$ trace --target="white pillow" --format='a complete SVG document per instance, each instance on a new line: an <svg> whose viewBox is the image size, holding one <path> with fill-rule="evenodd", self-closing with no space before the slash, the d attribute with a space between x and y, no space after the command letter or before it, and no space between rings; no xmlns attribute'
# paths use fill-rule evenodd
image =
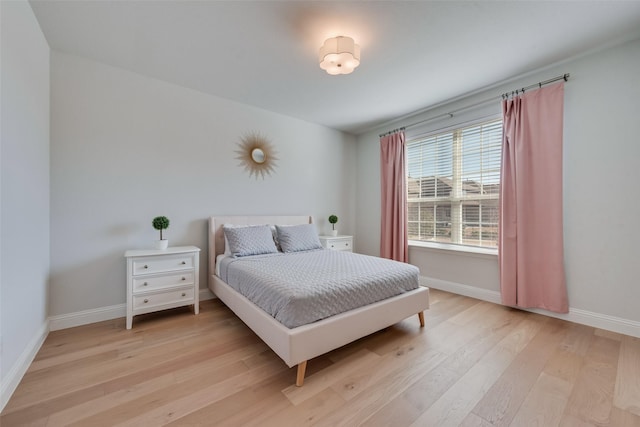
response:
<svg viewBox="0 0 640 427"><path fill-rule="evenodd" d="M270 226L266 225L257 225L259 226L237 227L227 227L223 226L223 230L228 243L232 256L237 257L274 253L278 252L277 248L273 239L273 235Z"/></svg>
<svg viewBox="0 0 640 427"><path fill-rule="evenodd" d="M315 225L313 224L302 224L304 225L286 226L280 226L276 225L278 241L283 252L285 253L320 249L322 248Z"/></svg>

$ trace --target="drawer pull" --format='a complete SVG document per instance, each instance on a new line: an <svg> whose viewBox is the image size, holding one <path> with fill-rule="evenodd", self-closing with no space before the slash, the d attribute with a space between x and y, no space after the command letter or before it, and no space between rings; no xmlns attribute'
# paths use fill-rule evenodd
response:
<svg viewBox="0 0 640 427"><path fill-rule="evenodd" d="M184 281L187 279L184 277L183 276L181 280Z"/></svg>
<svg viewBox="0 0 640 427"><path fill-rule="evenodd" d="M331 247L333 248L334 246L332 243Z"/></svg>
<svg viewBox="0 0 640 427"><path fill-rule="evenodd" d="M149 283L145 282L144 281L143 286L147 286L148 284Z"/></svg>
<svg viewBox="0 0 640 427"><path fill-rule="evenodd" d="M187 294L183 292L182 295L182 297L185 297L186 295Z"/></svg>
<svg viewBox="0 0 640 427"><path fill-rule="evenodd" d="M144 265L144 269L148 269L148 265Z"/></svg>
<svg viewBox="0 0 640 427"><path fill-rule="evenodd" d="M144 299L144 303L148 303L149 300L148 299Z"/></svg>
<svg viewBox="0 0 640 427"><path fill-rule="evenodd" d="M186 262L184 261L181 262L182 265L186 265Z"/></svg>
<svg viewBox="0 0 640 427"><path fill-rule="evenodd" d="M345 243L345 246L349 246L349 244L347 243Z"/></svg>

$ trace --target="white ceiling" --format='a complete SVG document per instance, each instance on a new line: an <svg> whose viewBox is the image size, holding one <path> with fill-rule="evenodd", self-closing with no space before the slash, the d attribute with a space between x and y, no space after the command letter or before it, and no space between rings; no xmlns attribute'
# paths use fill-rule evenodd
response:
<svg viewBox="0 0 640 427"><path fill-rule="evenodd" d="M392 119L606 45L640 37L640 1L354 1L350 2L304 1L122 1L74 1L30 0L31 4L51 48L85 57L221 97L352 133L358 133ZM351 75L329 76L318 67L317 51L327 37L348 34L362 46L361 65Z"/></svg>

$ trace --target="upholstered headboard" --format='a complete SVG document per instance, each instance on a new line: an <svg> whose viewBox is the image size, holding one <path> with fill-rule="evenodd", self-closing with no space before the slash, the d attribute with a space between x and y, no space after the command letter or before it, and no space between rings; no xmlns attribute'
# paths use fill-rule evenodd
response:
<svg viewBox="0 0 640 427"><path fill-rule="evenodd" d="M209 226L209 235L208 239L209 245L209 280L215 273L215 267L216 257L224 252L224 233L222 228L223 224L244 225L258 225L262 224L277 225L291 225L308 224L313 222L312 216L222 216L218 217L210 217Z"/></svg>

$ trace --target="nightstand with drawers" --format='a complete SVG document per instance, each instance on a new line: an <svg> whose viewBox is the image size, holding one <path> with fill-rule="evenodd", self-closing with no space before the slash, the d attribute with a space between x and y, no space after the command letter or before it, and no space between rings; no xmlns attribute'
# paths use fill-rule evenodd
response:
<svg viewBox="0 0 640 427"><path fill-rule="evenodd" d="M321 245L325 248L328 249L353 252L353 237L347 235L331 236L327 236L321 235L319 237Z"/></svg>
<svg viewBox="0 0 640 427"><path fill-rule="evenodd" d="M194 246L185 246L181 247L173 247L163 250L129 250L124 253L127 260L127 287L126 328L131 330L133 316L156 311L187 305L193 305L194 314L199 314L199 255L200 249Z"/></svg>

